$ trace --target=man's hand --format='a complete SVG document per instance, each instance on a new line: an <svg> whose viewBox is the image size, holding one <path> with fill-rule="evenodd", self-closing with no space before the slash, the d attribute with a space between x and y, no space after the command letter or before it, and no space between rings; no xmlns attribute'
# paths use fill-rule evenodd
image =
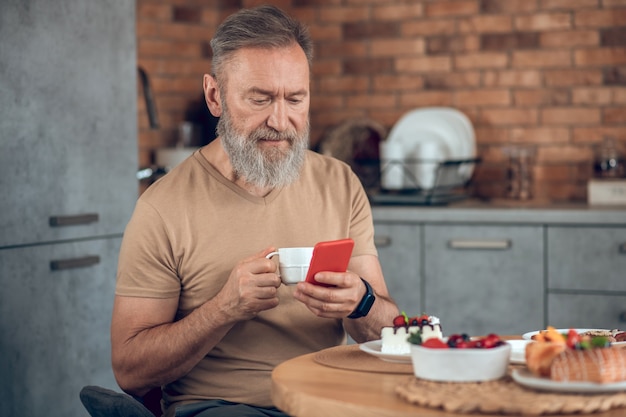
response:
<svg viewBox="0 0 626 417"><path fill-rule="evenodd" d="M277 289L282 284L277 272L276 264L265 256L276 249L271 247L240 261L232 270L227 282L215 298L222 311L230 316L233 321L247 320L256 316L259 312L274 308L278 305Z"/></svg>
<svg viewBox="0 0 626 417"><path fill-rule="evenodd" d="M343 273L333 272L321 272L314 275L317 282L328 284L333 287L327 287L316 285L306 282L299 282L294 293L294 297L305 304L316 316L328 318L344 318L351 314L365 294L366 290L365 286L358 275L352 272L348 271Z"/></svg>

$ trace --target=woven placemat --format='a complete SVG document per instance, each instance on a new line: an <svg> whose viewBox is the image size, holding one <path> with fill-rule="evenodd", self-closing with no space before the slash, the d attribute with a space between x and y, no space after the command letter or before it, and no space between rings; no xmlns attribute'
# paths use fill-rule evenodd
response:
<svg viewBox="0 0 626 417"><path fill-rule="evenodd" d="M607 394L581 394L544 392L525 388L515 382L508 374L501 380L476 383L455 383L437 382L414 378L407 379L406 383L397 386L395 390L399 396L410 403L424 407L442 409L449 412L464 413L474 413L518 415L589 414L626 406L626 392L622 392Z"/></svg>
<svg viewBox="0 0 626 417"><path fill-rule="evenodd" d="M346 345L325 349L316 353L313 358L316 363L335 368L357 371L381 373L408 374L413 374L412 363L395 363L384 361L376 357L361 351L358 345Z"/></svg>

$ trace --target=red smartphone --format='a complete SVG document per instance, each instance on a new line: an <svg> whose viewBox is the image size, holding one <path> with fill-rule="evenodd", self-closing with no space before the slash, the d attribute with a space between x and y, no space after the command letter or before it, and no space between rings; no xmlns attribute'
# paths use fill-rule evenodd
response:
<svg viewBox="0 0 626 417"><path fill-rule="evenodd" d="M306 282L323 286L330 286L330 285L317 282L314 278L315 274L322 271L339 272L345 272L348 266L354 245L354 241L350 238L337 240L320 242L315 245L306 278Z"/></svg>

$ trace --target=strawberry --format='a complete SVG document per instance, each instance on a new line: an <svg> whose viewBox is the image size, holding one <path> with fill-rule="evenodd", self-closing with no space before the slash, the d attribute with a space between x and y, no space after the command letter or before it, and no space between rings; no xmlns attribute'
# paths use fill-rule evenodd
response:
<svg viewBox="0 0 626 417"><path fill-rule="evenodd" d="M407 324L407 320L405 315L397 315L393 320L393 326L396 327L402 327L406 325Z"/></svg>
<svg viewBox="0 0 626 417"><path fill-rule="evenodd" d="M440 339L436 338L432 338L423 342L422 345L423 347L439 349L446 349L450 347L445 343L445 342Z"/></svg>
<svg viewBox="0 0 626 417"><path fill-rule="evenodd" d="M569 329L567 336L566 345L570 348L574 349L581 341L581 337L577 332L577 331L573 329Z"/></svg>
<svg viewBox="0 0 626 417"><path fill-rule="evenodd" d="M499 346L501 341L498 335L494 334L489 334L489 335L485 337L482 339L483 345L483 347L488 349L494 347Z"/></svg>

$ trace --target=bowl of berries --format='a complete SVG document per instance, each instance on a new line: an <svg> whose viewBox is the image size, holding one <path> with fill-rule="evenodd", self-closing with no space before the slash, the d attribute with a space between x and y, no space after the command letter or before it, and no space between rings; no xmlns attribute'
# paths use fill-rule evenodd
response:
<svg viewBox="0 0 626 417"><path fill-rule="evenodd" d="M511 345L502 340L498 335L492 334L482 337L470 337L465 334L454 334L444 339L429 339L422 342L419 331L408 338L411 345L411 358L415 376L419 378L436 381L459 382L473 382L495 380L504 376L507 371L511 349Z"/></svg>

